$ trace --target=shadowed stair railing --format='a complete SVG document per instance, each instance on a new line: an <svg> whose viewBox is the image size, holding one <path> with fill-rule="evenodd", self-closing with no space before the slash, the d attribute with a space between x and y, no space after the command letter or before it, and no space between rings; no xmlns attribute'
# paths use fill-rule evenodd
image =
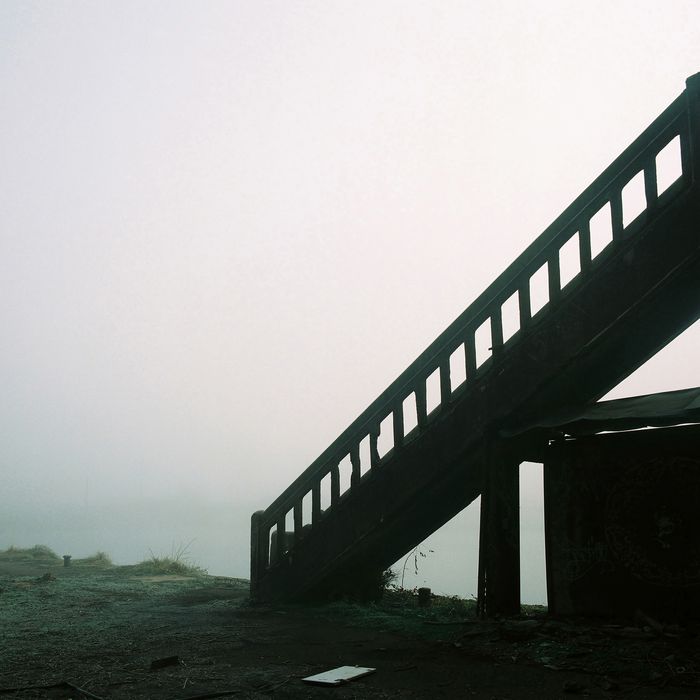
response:
<svg viewBox="0 0 700 700"><path fill-rule="evenodd" d="M293 598L330 589L352 573L387 567L479 495L487 442L504 423L562 404L567 399L594 401L697 319L698 185L700 178L700 74L688 79L685 91L554 221L268 508L253 515L251 537L251 593L258 598ZM546 302L533 298L534 285L546 278ZM665 314L669 299L677 299L677 313ZM428 386L439 386L439 400L431 396Z"/></svg>

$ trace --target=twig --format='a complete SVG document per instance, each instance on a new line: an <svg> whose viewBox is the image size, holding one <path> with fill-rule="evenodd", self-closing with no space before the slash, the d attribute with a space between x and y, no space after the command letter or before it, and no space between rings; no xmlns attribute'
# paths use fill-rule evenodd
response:
<svg viewBox="0 0 700 700"><path fill-rule="evenodd" d="M78 693L94 700L103 700L101 697L91 693L73 684L65 681L62 685L71 689Z"/></svg>
<svg viewBox="0 0 700 700"><path fill-rule="evenodd" d="M285 680L273 685L272 685L259 689L263 692L269 693L274 691L283 686L290 681L292 677L285 678Z"/></svg>
<svg viewBox="0 0 700 700"><path fill-rule="evenodd" d="M225 691L216 691L208 693L197 695L184 697L180 700L205 700L211 698L215 698L222 697L239 694L242 691L238 690L229 690Z"/></svg>

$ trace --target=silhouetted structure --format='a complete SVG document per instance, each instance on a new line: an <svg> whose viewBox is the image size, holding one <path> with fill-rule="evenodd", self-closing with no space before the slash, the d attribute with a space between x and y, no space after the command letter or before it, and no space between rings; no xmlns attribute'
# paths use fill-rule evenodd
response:
<svg viewBox="0 0 700 700"><path fill-rule="evenodd" d="M567 409L502 435L500 445L506 461L518 465L524 458L544 463L546 563L549 612L560 615L633 617L638 612L666 621L686 621L700 618L700 419L700 387L598 403L591 406ZM496 585L496 603L512 600L517 592L510 581ZM485 580L480 581L480 602L490 609L494 592ZM517 538L515 547L504 551L517 569ZM500 526L498 521L484 517L484 526ZM487 536L487 542L501 539ZM512 532L517 536L517 521Z"/></svg>
<svg viewBox="0 0 700 700"><path fill-rule="evenodd" d="M253 596L264 599L289 599L338 592L357 592L373 585L381 572L483 493L480 553L481 604L490 613L516 612L519 607L518 466L534 442L517 428L569 407L585 407L596 401L697 319L700 293L700 74L688 79L685 90L534 242L267 509L253 514L251 540L251 586ZM563 285L560 262L563 248L573 246L579 263L579 274ZM548 277L548 300L535 312L531 297L532 279L539 272ZM669 153L677 155L678 169L672 182L661 182L658 166ZM627 184L642 181L644 205L633 219ZM512 304L517 310L517 328L510 336L504 329L503 310ZM477 353L476 331L490 336L488 358ZM466 367L466 380L457 387L451 376L456 361ZM439 400L433 408L427 387L432 376L439 380ZM341 468L348 463L349 487L341 494ZM380 455L380 432L392 445ZM416 415L416 426L405 430L408 415ZM274 539L275 552L270 555L272 533L290 533ZM602 218L608 222L603 234L596 228Z"/></svg>
<svg viewBox="0 0 700 700"><path fill-rule="evenodd" d="M633 617L637 610L663 621L685 622L700 619L700 433L700 425L649 431L600 435L563 442L552 447L545 468L546 533L549 611L555 614Z"/></svg>

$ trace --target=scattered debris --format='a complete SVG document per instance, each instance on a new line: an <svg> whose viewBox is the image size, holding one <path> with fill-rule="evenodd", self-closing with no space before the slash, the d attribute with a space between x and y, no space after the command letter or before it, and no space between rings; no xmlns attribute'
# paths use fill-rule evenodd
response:
<svg viewBox="0 0 700 700"><path fill-rule="evenodd" d="M71 690L74 693L76 693L78 698L87 698L90 700L104 700L101 696L96 695L67 681L62 681L64 682L42 685L35 685L16 687L0 688L0 694L22 692L29 690L38 690L65 689Z"/></svg>
<svg viewBox="0 0 700 700"><path fill-rule="evenodd" d="M647 630L653 631L656 635L663 635L665 630L663 625L657 620L653 618L640 609L636 609L634 616L635 622L646 631Z"/></svg>
<svg viewBox="0 0 700 700"><path fill-rule="evenodd" d="M215 691L197 695L192 695L182 699L183 700L206 700L223 697L228 697L240 694L241 691L238 689L230 689L232 690Z"/></svg>
<svg viewBox="0 0 700 700"><path fill-rule="evenodd" d="M429 625L442 626L447 626L464 625L468 624L472 622L471 620L424 620L423 624Z"/></svg>
<svg viewBox="0 0 700 700"><path fill-rule="evenodd" d="M150 665L150 670L156 670L167 667L172 666L179 666L185 664L180 660L179 656L175 655L176 656L171 656L153 660Z"/></svg>
<svg viewBox="0 0 700 700"><path fill-rule="evenodd" d="M582 694L586 689L585 685L576 681L564 681L562 689L564 693L573 694Z"/></svg>
<svg viewBox="0 0 700 700"><path fill-rule="evenodd" d="M336 686L370 674L377 670L374 668L352 666L343 666L311 676L301 679L306 683L331 686Z"/></svg>
<svg viewBox="0 0 700 700"><path fill-rule="evenodd" d="M402 665L394 668L393 671L395 672L399 672L411 670L416 670L419 668L417 664L412 663L410 664Z"/></svg>
<svg viewBox="0 0 700 700"><path fill-rule="evenodd" d="M608 692L616 692L620 690L620 686L618 682L607 677L604 677L600 683L601 689Z"/></svg>
<svg viewBox="0 0 700 700"><path fill-rule="evenodd" d="M540 622L536 620L517 620L505 622L500 629L500 635L502 639L509 641L523 641L533 638L541 626Z"/></svg>
<svg viewBox="0 0 700 700"><path fill-rule="evenodd" d="M641 640L650 639L654 637L650 630L641 629L638 627L627 626L621 627L617 627L610 625L608 629L606 629L608 636L622 638L637 639Z"/></svg>

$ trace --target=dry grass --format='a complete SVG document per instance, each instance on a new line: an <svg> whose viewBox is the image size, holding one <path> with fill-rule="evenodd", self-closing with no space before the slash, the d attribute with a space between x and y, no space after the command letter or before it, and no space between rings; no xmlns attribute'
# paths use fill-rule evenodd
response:
<svg viewBox="0 0 700 700"><path fill-rule="evenodd" d="M206 570L192 563L188 555L189 545L174 548L169 555L163 556L155 555L152 551L149 558L135 565L116 566L109 555L103 550L84 558L71 559L70 565L78 569L89 569L112 570L116 573L121 573L129 575L146 576L176 575L183 576L202 576L207 574ZM16 564L28 564L54 567L62 563L63 558L45 545L36 545L30 548L19 548L12 546L4 551L0 551L0 561Z"/></svg>
<svg viewBox="0 0 700 700"><path fill-rule="evenodd" d="M30 548L19 548L12 546L5 550L0 552L0 560L15 562L60 562L62 558L47 546L43 545L35 545Z"/></svg>
<svg viewBox="0 0 700 700"><path fill-rule="evenodd" d="M158 556L152 555L150 558L132 566L119 567L132 575L172 575L195 576L202 576L208 574L205 570L193 564L168 556Z"/></svg>
<svg viewBox="0 0 700 700"><path fill-rule="evenodd" d="M87 566L103 568L110 568L114 566L110 556L106 553L102 551L99 551L94 554L85 558L75 559L72 563L79 566Z"/></svg>
<svg viewBox="0 0 700 700"><path fill-rule="evenodd" d="M150 558L130 567L121 567L129 570L129 573L137 575L169 575L192 576L202 576L207 575L207 571L192 563L188 554L190 546L192 542L185 545L180 544L177 548L173 546L170 555L156 555L150 550Z"/></svg>

